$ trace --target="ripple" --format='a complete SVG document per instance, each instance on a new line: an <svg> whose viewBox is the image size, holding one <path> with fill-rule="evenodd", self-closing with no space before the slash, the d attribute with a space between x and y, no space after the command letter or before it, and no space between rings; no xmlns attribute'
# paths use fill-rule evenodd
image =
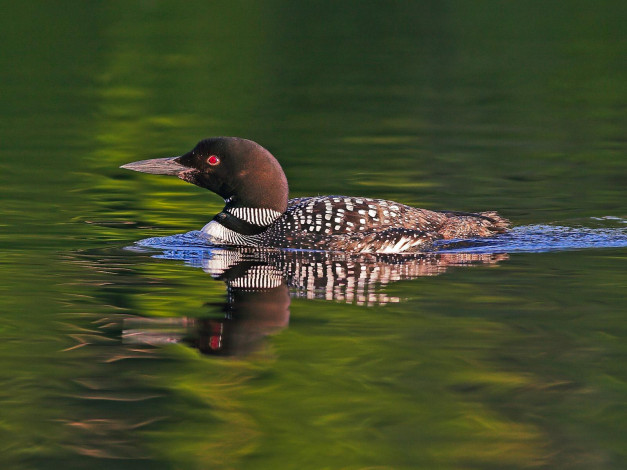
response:
<svg viewBox="0 0 627 470"><path fill-rule="evenodd" d="M544 252L589 249L612 248L618 248L627 247L627 227L597 227L593 228L580 226L576 227L557 225L527 225L513 228L510 232L494 237L482 239L460 240L449 240L436 242L435 247L439 252L480 252L485 253ZM595 221L608 220L615 223L625 224L625 220L617 218L594 218Z"/></svg>
<svg viewBox="0 0 627 470"><path fill-rule="evenodd" d="M577 225L569 226L558 224L530 225L515 227L507 233L487 238L456 240L439 240L434 245L434 250L439 252L454 253L472 252L477 253L546 252L572 250L627 247L627 219L611 216L593 217L575 222ZM193 260L205 258L216 246L208 243L199 230L186 233L145 239L138 242L136 246L164 251L159 257ZM595 225L590 227L585 225Z"/></svg>

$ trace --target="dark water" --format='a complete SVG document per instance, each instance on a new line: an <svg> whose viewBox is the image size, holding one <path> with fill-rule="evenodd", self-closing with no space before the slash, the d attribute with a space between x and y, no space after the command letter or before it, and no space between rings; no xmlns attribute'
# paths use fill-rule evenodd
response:
<svg viewBox="0 0 627 470"><path fill-rule="evenodd" d="M405 468L484 469L520 468L619 469L627 468L627 310L626 229L627 145L627 10L625 2L286 2L154 2L5 2L0 20L0 299L0 465L9 469ZM511 234L488 240L441 243L434 252L408 257L354 257L321 253L232 251L204 246L193 234L221 207L219 198L178 180L124 172L118 165L139 159L180 154L202 137L234 134L258 141L277 156L285 168L293 196L336 193L384 198L431 209L498 210L517 225Z"/></svg>

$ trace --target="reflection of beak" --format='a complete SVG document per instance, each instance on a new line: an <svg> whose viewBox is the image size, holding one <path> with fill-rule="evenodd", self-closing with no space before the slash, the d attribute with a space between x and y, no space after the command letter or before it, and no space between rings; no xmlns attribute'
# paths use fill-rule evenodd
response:
<svg viewBox="0 0 627 470"><path fill-rule="evenodd" d="M159 158L139 161L126 164L119 167L135 171L152 174L167 175L177 176L182 172L191 169L177 162L180 157Z"/></svg>

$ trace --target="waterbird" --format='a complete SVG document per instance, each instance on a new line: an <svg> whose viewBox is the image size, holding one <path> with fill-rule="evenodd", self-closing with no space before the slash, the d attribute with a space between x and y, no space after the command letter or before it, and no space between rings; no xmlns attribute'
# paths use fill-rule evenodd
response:
<svg viewBox="0 0 627 470"><path fill-rule="evenodd" d="M122 168L144 173L176 176L182 180L212 191L224 199L226 205L200 232L212 244L220 246L239 246L331 251L354 253L415 253L428 249L435 240L486 237L507 231L511 223L494 211L476 213L455 211L426 210L387 200L350 196L317 196L288 199L288 182L282 167L274 156L262 146L250 140L236 137L215 137L202 140L190 151L180 156L150 159L124 164Z"/></svg>

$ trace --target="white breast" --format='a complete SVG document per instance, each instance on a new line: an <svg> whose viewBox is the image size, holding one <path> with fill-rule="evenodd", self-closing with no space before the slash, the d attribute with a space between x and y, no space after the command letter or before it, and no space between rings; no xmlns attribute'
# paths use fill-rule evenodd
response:
<svg viewBox="0 0 627 470"><path fill-rule="evenodd" d="M202 228L201 232L212 244L221 245L257 246L256 245L254 237L243 235L225 227L219 223L213 220Z"/></svg>

